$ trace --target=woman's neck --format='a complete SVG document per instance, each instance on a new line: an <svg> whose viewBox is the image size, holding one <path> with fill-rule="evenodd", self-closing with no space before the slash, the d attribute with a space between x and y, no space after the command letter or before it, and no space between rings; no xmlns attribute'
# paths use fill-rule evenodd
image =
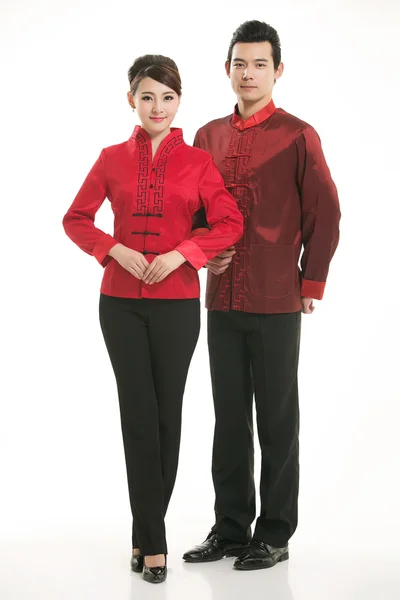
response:
<svg viewBox="0 0 400 600"><path fill-rule="evenodd" d="M154 159L155 154L156 154L159 147L162 142L170 133L170 128L168 128L159 134L153 134L149 132L147 132L150 138L152 146L152 158Z"/></svg>

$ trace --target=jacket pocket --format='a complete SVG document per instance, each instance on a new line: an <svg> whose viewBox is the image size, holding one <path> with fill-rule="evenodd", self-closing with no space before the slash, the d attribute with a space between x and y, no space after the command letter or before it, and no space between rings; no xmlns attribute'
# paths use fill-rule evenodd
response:
<svg viewBox="0 0 400 600"><path fill-rule="evenodd" d="M281 298L289 295L293 292L294 286L294 248L290 245L258 245L252 244L250 248L249 267L249 284L250 292L256 295L268 298Z"/></svg>

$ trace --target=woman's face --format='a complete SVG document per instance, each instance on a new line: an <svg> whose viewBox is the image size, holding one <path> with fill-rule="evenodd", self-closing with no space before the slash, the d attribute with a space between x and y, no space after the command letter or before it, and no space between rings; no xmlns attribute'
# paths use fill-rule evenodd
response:
<svg viewBox="0 0 400 600"><path fill-rule="evenodd" d="M128 94L128 99L131 106L136 109L144 129L151 135L159 135L169 129L178 109L180 102L180 98L177 93L167 86L148 77L141 81L133 98L130 92Z"/></svg>

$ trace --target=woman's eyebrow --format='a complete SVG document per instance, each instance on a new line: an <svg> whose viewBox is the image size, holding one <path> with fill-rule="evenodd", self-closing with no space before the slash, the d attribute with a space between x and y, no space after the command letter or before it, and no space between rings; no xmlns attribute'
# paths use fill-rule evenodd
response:
<svg viewBox="0 0 400 600"><path fill-rule="evenodd" d="M152 92L148 91L144 91L140 93L145 94L156 95ZM164 92L163 95L176 93L172 90L170 91Z"/></svg>

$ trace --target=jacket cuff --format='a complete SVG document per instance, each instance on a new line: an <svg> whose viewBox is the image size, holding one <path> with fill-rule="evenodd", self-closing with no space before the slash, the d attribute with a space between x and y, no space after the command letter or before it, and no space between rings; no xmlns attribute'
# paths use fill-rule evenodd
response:
<svg viewBox="0 0 400 600"><path fill-rule="evenodd" d="M323 297L326 282L321 282L303 279L301 287L301 296L314 299L321 300Z"/></svg>
<svg viewBox="0 0 400 600"><path fill-rule="evenodd" d="M108 253L112 247L119 243L118 241L108 234L104 234L106 235L100 239L95 245L93 251L93 255L104 268L113 257L108 256Z"/></svg>
<svg viewBox="0 0 400 600"><path fill-rule="evenodd" d="M199 227L191 231L189 238L190 239L192 239L197 236L201 235L205 235L209 233L210 231L210 229L205 227ZM188 262L187 261L187 265L188 267L196 270L194 266ZM205 266L204 264L203 267Z"/></svg>
<svg viewBox="0 0 400 600"><path fill-rule="evenodd" d="M196 243L190 240L185 240L174 249L179 252L180 252L191 265L197 270L204 266L208 261L208 259L204 253L199 247Z"/></svg>

